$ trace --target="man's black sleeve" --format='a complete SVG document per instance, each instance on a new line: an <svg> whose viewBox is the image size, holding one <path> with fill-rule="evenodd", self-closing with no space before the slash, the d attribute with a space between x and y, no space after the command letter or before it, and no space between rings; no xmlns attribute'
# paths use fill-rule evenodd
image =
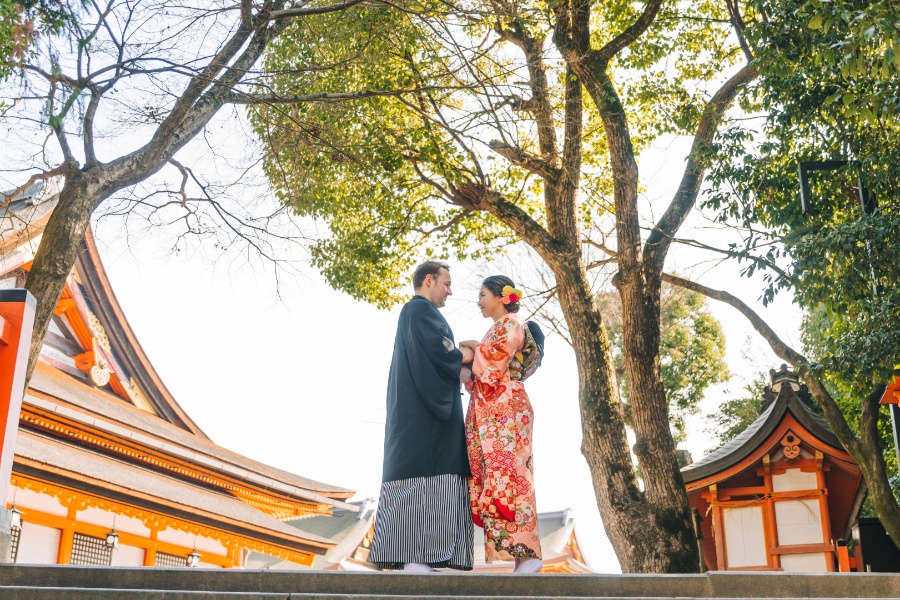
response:
<svg viewBox="0 0 900 600"><path fill-rule="evenodd" d="M453 402L459 402L458 390L460 385L459 376L462 364L462 353L442 331L446 329L449 332L445 321L431 311L417 311L412 317L406 340L409 364L413 382L421 398L438 419L445 420L450 417Z"/></svg>

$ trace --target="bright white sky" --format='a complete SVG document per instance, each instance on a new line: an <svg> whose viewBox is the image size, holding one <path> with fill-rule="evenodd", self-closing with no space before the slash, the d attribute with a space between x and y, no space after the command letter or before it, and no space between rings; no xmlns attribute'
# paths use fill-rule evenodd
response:
<svg viewBox="0 0 900 600"><path fill-rule="evenodd" d="M140 342L175 398L215 442L252 458L312 478L357 490L357 499L376 496L380 482L386 383L398 310L381 311L330 289L311 268L306 277L283 283L279 298L267 265L234 269L191 256L171 256L167 245L151 235L125 242L111 227L96 230L101 252L116 294ZM574 508L580 539L590 564L600 572L618 572L618 564L602 528L585 461L581 458L576 368L573 352L558 335L548 338L545 366L526 384L537 415L534 435L537 501L540 512ZM675 248L666 268L688 274L709 285L730 290L758 309L790 344L798 344L796 329L799 313L785 297L765 310L755 301L762 285L740 278L734 265L714 267L694 250ZM735 376L729 384L710 391L703 405L707 412L715 411L719 401L740 393L746 381L760 371L781 364L735 310L715 303L711 308L724 325L727 337L727 363ZM454 292L444 312L458 340L481 337L489 325L473 305L481 278L492 272L489 265L453 264ZM677 183L688 141L672 138L645 153L641 160L642 178L648 191L644 201L659 214ZM688 447L696 459L715 446L715 438L700 417L692 422ZM681 235L721 244L723 234L703 228L705 222L697 215Z"/></svg>

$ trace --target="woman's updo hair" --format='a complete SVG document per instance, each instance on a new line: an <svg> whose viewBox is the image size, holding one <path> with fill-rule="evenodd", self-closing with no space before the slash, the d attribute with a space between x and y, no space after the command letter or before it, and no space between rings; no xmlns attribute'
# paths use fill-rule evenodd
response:
<svg viewBox="0 0 900 600"><path fill-rule="evenodd" d="M494 295L501 298L503 295L503 288L509 286L514 288L516 286L511 279L505 276L497 275L488 277L483 281L482 285ZM517 301L505 305L507 312L512 313L518 312L521 304Z"/></svg>

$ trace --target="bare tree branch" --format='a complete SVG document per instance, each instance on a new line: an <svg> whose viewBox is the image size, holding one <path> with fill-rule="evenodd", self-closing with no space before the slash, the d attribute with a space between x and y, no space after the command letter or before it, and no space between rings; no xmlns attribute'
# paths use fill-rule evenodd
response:
<svg viewBox="0 0 900 600"><path fill-rule="evenodd" d="M235 91L227 95L224 100L225 103L246 105L255 104L298 104L316 102L336 102L376 97L392 97L419 93L425 91L431 91L451 89L444 86L422 86L424 87L397 90L375 91L365 91L342 93L329 93L323 92L305 95L294 96L275 94L247 94ZM458 87L453 89L462 89Z"/></svg>
<svg viewBox="0 0 900 600"><path fill-rule="evenodd" d="M675 234L695 205L706 169L703 154L708 147L716 133L720 120L743 86L758 76L758 71L750 65L746 65L719 88L706 106L697 128L682 179L672 201L648 237L645 245L648 267L652 273L661 273L664 265L667 253Z"/></svg>
<svg viewBox="0 0 900 600"><path fill-rule="evenodd" d="M252 28L253 24L253 16L252 12L253 4L252 0L241 0L241 26L246 29Z"/></svg>
<svg viewBox="0 0 900 600"><path fill-rule="evenodd" d="M739 0L725 0L730 16L730 22L734 30L740 46L748 63L752 63L754 58L746 39L745 35L746 23L744 22L739 9Z"/></svg>
<svg viewBox="0 0 900 600"><path fill-rule="evenodd" d="M294 8L274 11L269 15L271 19L287 19L308 16L325 14L340 11L364 2L368 0L342 0L344 1L333 4L308 8Z"/></svg>
<svg viewBox="0 0 900 600"><path fill-rule="evenodd" d="M23 192L33 185L36 181L46 180L59 175L66 175L73 169L77 169L77 165L69 162L65 162L50 170L32 175L27 181L13 190L8 194L4 195L3 203L0 206L4 211L8 210L10 203Z"/></svg>
<svg viewBox="0 0 900 600"><path fill-rule="evenodd" d="M808 362L807 358L782 341L777 334L755 311L734 295L721 290L717 290L669 273L662 273L662 281L697 292L711 298L727 304L735 308L748 319L754 328L769 344L775 353L784 360L796 367L805 366Z"/></svg>
<svg viewBox="0 0 900 600"><path fill-rule="evenodd" d="M662 4L662 0L648 0L642 13L635 22L631 24L628 28L598 50L593 50L590 55L590 60L603 65L607 65L613 57L631 44L641 36L649 27L653 23Z"/></svg>
<svg viewBox="0 0 900 600"><path fill-rule="evenodd" d="M523 210L498 192L483 185L470 182L464 182L451 187L451 192L456 204L470 210L484 210L491 214L504 223L538 252L548 263L557 264L567 256L565 249L550 233Z"/></svg>
<svg viewBox="0 0 900 600"><path fill-rule="evenodd" d="M551 183L555 183L561 174L561 170L553 166L543 159L533 156L519 148L498 140L490 141L488 146L498 154L504 157L512 163L529 171L547 180Z"/></svg>

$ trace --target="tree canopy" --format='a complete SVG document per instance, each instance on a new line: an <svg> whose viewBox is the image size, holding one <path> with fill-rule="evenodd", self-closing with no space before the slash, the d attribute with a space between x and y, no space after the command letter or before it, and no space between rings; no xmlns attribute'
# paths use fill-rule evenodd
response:
<svg viewBox="0 0 900 600"><path fill-rule="evenodd" d="M765 302L786 289L804 310L804 357L777 341L780 354L809 374L810 389L844 445L863 466L876 510L886 526L900 540L900 509L888 490L887 478L896 466L884 412L879 416L877 403L885 382L900 368L900 292L897 288L900 210L900 6L896 2L786 0L756 3L764 18L745 30L760 76L746 106L759 116L753 123L733 124L722 131L713 148L712 187L705 204L717 211L721 221L738 226L745 238L729 250L738 259L747 261L746 274L762 269L766 273ZM799 163L833 161L827 169L809 173L811 209L805 215L800 203ZM883 455L878 441L887 447Z"/></svg>
<svg viewBox="0 0 900 600"><path fill-rule="evenodd" d="M890 2L825 2L789 0L768 4L770 18L747 31L761 69L757 99L763 118L763 135L757 135L752 127L735 126L724 131L716 151L723 160L711 175L715 188L706 203L720 211L720 218L737 222L748 229L744 247L734 249L748 255L762 251L768 263L751 262L748 271L787 262L785 270L773 269L765 295L770 300L779 289L790 288L799 303L810 311L824 309L830 320L826 327L820 318L815 368L825 377L840 377L858 396L870 393L873 382L888 379L900 362L896 339L900 339L900 299L896 285L900 267L895 258L900 242L896 235L900 203L900 7ZM802 161L849 160L847 167L810 174L813 214L803 215L799 199L798 164ZM862 215L858 179L873 194L878 207L871 215Z"/></svg>

